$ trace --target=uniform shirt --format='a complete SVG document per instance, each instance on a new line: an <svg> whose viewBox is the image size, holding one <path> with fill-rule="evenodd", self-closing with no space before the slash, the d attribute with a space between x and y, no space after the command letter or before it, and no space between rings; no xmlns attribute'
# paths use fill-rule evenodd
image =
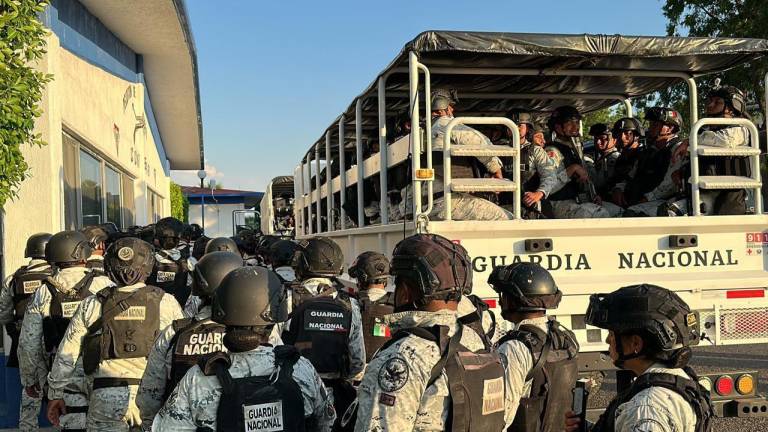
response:
<svg viewBox="0 0 768 432"><path fill-rule="evenodd" d="M548 144L545 148L547 155L555 166L556 176L557 183L553 187L549 194L556 193L568 184L571 180L567 173L567 167L565 163L565 158L561 151L556 147ZM556 141L567 146L574 146L570 141L565 141L558 138Z"/></svg>
<svg viewBox="0 0 768 432"><path fill-rule="evenodd" d="M591 163L587 162L588 167L591 168L589 173L594 182L595 186L598 191L611 188L610 181L614 178L616 162L620 155L620 152L615 147L608 150L608 152L600 155ZM585 156L585 162L587 159Z"/></svg>
<svg viewBox="0 0 768 432"><path fill-rule="evenodd" d="M399 432L418 431L441 431L445 429L451 401L445 373L427 388L432 369L442 356L437 343L410 334L378 352L369 365L358 389L358 412L355 432L366 432L395 431ZM391 314L387 318L393 330L412 327L430 327L436 325L448 327L449 335L453 335L458 329L457 311L443 310L436 312L415 311ZM464 327L460 344L471 350L483 349L484 345L479 335Z"/></svg>
<svg viewBox="0 0 768 432"><path fill-rule="evenodd" d="M543 148L526 141L521 143L521 154L527 154L527 160L524 162L528 169L527 171L521 171L521 183L525 183L531 179L535 174L539 174L539 185L535 192L542 192L545 198L551 193L554 187L558 184L556 167ZM512 180L511 169L511 165L506 165L505 173L505 177ZM504 160L511 162L513 158L508 158ZM523 149L527 149L530 145L530 149L523 152ZM511 143L504 144L511 146Z"/></svg>
<svg viewBox="0 0 768 432"><path fill-rule="evenodd" d="M274 268L274 272L278 274L285 282L292 282L296 280L295 270L290 266L282 266Z"/></svg>
<svg viewBox="0 0 768 432"><path fill-rule="evenodd" d="M50 308L52 297L48 289L43 285L34 294L28 305L22 325L20 336L18 353L21 382L25 387L44 382L48 371L48 361L43 338L43 319L50 316ZM50 278L61 292L67 292L85 277L91 271L84 267L68 267L60 270ZM94 294L106 287L114 285L108 277L98 276L94 278L88 290ZM76 356L73 361L73 368L77 358Z"/></svg>
<svg viewBox="0 0 768 432"><path fill-rule="evenodd" d="M4 325L13 322L15 310L13 300L14 292L14 288L11 284L14 275L10 275L5 280L0 290L0 325ZM31 259L27 267L28 268L33 267L35 271L48 271L51 267L44 259Z"/></svg>
<svg viewBox="0 0 768 432"><path fill-rule="evenodd" d="M692 407L683 397L671 390L660 387L651 387L638 393L629 401L619 406L616 411L615 432L694 432L697 418ZM667 373L691 379L682 369L669 369L660 364L654 364L643 373Z"/></svg>
<svg viewBox="0 0 768 432"><path fill-rule="evenodd" d="M102 304L96 296L90 296L83 301L75 313L66 332L48 379L50 400L62 399L64 386L68 383L76 361L81 354L82 341L87 332L88 327L92 324L101 316ZM148 359L141 357L134 358L102 360L94 373L88 378L114 378L141 379ZM180 306L174 297L169 294L164 294L161 299L159 307L159 331L167 327L175 320L183 317ZM144 287L144 282L132 285L118 288L120 292L131 292Z"/></svg>
<svg viewBox="0 0 768 432"><path fill-rule="evenodd" d="M731 127L726 127L715 131L709 130L701 130L698 137L698 144L701 145L731 148L748 145L749 141L749 130L742 126L733 126Z"/></svg>
<svg viewBox="0 0 768 432"><path fill-rule="evenodd" d="M364 370L366 357L364 340L363 336L362 319L359 304L356 299L350 298L352 313L351 326L349 338L349 347L350 361L349 376L344 378L350 378L355 376ZM327 278L311 278L302 282L302 286L312 293L316 295L322 292L324 285L331 286L335 285L333 281ZM325 373L320 375L325 379L331 379L340 378L335 374L327 374ZM290 321L285 323L286 328L290 328ZM334 293L332 297L337 299L338 293Z"/></svg>
<svg viewBox="0 0 768 432"><path fill-rule="evenodd" d="M679 158L673 163L671 159L669 165L661 182L652 191L643 194L647 201L664 200L671 198L678 192L678 188L673 179L673 174L681 168L685 162L685 158ZM614 188L622 191L626 190L626 186L629 181L637 181L633 178L637 175L636 171L637 165L630 174L633 179L626 179L616 184ZM670 152L674 153L677 148L682 145L682 141L673 142ZM638 159L642 159L642 153ZM648 149L644 149L640 151L645 151Z"/></svg>
<svg viewBox="0 0 768 432"><path fill-rule="evenodd" d="M461 124L454 127L451 136L451 145L462 145L475 146L492 145L490 139L480 132L466 125ZM441 116L432 120L432 144L433 150L442 150L444 146L444 137L448 124L453 120L453 116ZM490 173L494 173L500 170L502 166L501 160L495 156L490 157L476 157L485 167Z"/></svg>
<svg viewBox="0 0 768 432"><path fill-rule="evenodd" d="M367 288L369 289L359 290L359 297L361 301L367 301L373 303L377 302L389 294L384 288Z"/></svg>
<svg viewBox="0 0 768 432"><path fill-rule="evenodd" d="M521 399L530 396L532 380L525 380L533 367L533 358L528 347L523 342L516 340L510 340L501 344L497 349L504 367L505 373L504 381L505 385L505 420L507 428L511 426L520 403ZM548 333L548 316L527 319L516 324L512 322L513 330L517 330L523 325L532 325Z"/></svg>
<svg viewBox="0 0 768 432"><path fill-rule="evenodd" d="M218 406L222 390L218 378L214 376L205 376L197 365L189 370L157 415L152 426L153 431L195 432L198 427L216 430L216 419ZM305 417L315 417L318 431L330 431L336 417L334 409L327 392L319 376L309 361L302 356L294 366L293 377L302 392ZM233 378L270 375L275 371L273 347L261 346L254 350L242 353L230 353L232 363L229 372ZM283 413L287 415L295 415L298 413Z"/></svg>

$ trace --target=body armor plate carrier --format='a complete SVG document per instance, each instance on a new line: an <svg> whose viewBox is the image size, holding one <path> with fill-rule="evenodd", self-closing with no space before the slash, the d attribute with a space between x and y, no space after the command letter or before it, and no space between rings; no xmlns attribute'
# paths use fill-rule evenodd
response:
<svg viewBox="0 0 768 432"><path fill-rule="evenodd" d="M42 318L44 344L46 352L52 357L64 336L70 321L81 301L92 294L89 289L95 276L89 272L70 290L65 294L58 290L50 279L44 283L51 296L51 300L49 308L49 316Z"/></svg>
<svg viewBox="0 0 768 432"><path fill-rule="evenodd" d="M303 393L293 377L293 369L300 356L294 347L280 346L274 349L275 361L275 372L268 376L258 376L234 378L229 373L230 360L227 355L222 354L201 360L200 367L205 375L216 375L222 387L222 391L217 410L217 431L258 431L271 432L275 431L302 432L308 429L304 415Z"/></svg>
<svg viewBox="0 0 768 432"><path fill-rule="evenodd" d="M197 321L189 318L174 321L172 325L176 333L172 339L169 348L172 352L172 360L169 380L166 385L166 391L164 399L166 399L191 367L198 363L200 358L218 352L228 352L223 343L226 328L224 325L208 320Z"/></svg>
<svg viewBox="0 0 768 432"><path fill-rule="evenodd" d="M391 294L387 294L382 298L375 302L367 301L360 301L360 305L366 353L366 362L370 362L374 355L391 337L389 326L384 322L383 318L388 315L394 312L394 306L392 305Z"/></svg>
<svg viewBox="0 0 768 432"><path fill-rule="evenodd" d="M629 401L641 391L654 386L666 388L680 395L690 404L697 419L695 428L695 432L710 432L712 428L711 421L714 415L709 392L698 383L698 378L693 370L686 366L685 371L692 379L686 378L671 374L661 373L646 373L637 378L626 391L618 395L608 406L591 430L593 432L615 432L616 411L619 406Z"/></svg>
<svg viewBox="0 0 768 432"><path fill-rule="evenodd" d="M454 335L448 337L448 328L444 326L433 326L428 328L416 327L398 331L382 350L401 339L413 335L438 343L442 354L440 359L431 371L429 380L426 387L430 386L442 376L443 370L446 373L451 401L451 408L445 430L457 432L477 432L503 429L505 424L504 417L505 412L504 401L504 371L499 355L493 351L485 350L471 352L459 343L465 326L459 325Z"/></svg>
<svg viewBox="0 0 768 432"><path fill-rule="evenodd" d="M186 261L183 256L177 260L173 260L166 251L160 251L156 253L171 262L164 263L157 260L152 272L146 283L155 286L174 296L181 306L185 305L188 298L191 293L191 289L187 284L188 271Z"/></svg>
<svg viewBox="0 0 768 432"><path fill-rule="evenodd" d="M571 146L557 141L554 141L547 144L547 146L551 146L557 148L563 156L563 163L566 168L571 165L576 164L582 165L581 159L575 149ZM556 201L575 199L578 197L580 188L578 184L575 180L572 179L559 190L548 197L549 200Z"/></svg>
<svg viewBox="0 0 768 432"><path fill-rule="evenodd" d="M534 325L523 325L518 329L510 332L498 341L499 345L510 340L521 341L529 350L533 360L533 367L526 377L526 382L531 381L530 395L521 400L512 425L508 430L512 432L553 432L562 430L565 413L571 408L572 393L578 374L577 354L579 349L574 334L554 320L549 320L548 325L549 331L545 332Z"/></svg>
<svg viewBox="0 0 768 432"><path fill-rule="evenodd" d="M349 340L351 331L352 313L351 300L346 293L335 288L326 286L321 293L306 300L302 300L298 306L294 306L289 329L285 332L283 337L285 344L295 346L304 357L308 358L319 373L337 373L342 377L347 377L350 366ZM305 287L294 287L294 299L298 296L302 296L301 290L307 291ZM337 292L336 298L331 297Z"/></svg>
<svg viewBox="0 0 768 432"><path fill-rule="evenodd" d="M103 290L96 295L102 306L101 317L88 327L88 331L83 343L83 363L86 374L92 374L101 362L106 360L136 358L147 357L159 332L160 302L165 292L157 287L145 286L130 292L121 291L116 287L111 287Z"/></svg>
<svg viewBox="0 0 768 432"><path fill-rule="evenodd" d="M12 300L14 310L13 321L5 326L12 342L6 367L18 367L18 358L17 356L18 344L22 321L28 304L37 289L41 287L46 279L51 276L52 271L48 264L44 263L33 266L25 266L20 268L13 276L10 282L10 287L13 289Z"/></svg>

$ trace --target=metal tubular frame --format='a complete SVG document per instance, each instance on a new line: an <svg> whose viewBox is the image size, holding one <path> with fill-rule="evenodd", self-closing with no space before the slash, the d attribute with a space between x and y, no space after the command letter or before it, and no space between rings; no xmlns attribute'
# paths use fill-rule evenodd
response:
<svg viewBox="0 0 768 432"><path fill-rule="evenodd" d="M701 216L700 207L701 201L699 184L698 141L698 135L700 128L706 125L719 125L742 126L748 128L750 132L750 146L759 149L759 133L757 128L754 123L747 119L739 118L702 118L694 123L691 129L689 139L689 147L691 163L691 174L692 200L693 216ZM751 179L761 181L759 155L753 155L749 157L751 161ZM755 212L759 215L763 214L762 194L759 189L755 191Z"/></svg>
<svg viewBox="0 0 768 432"><path fill-rule="evenodd" d="M444 189L445 221L452 221L452 211L451 207L452 195L451 188L452 184L451 169L451 156L450 152L451 142L450 140L453 129L458 125L463 124L499 124L507 126L512 132L513 147L515 151L513 159L513 182L517 185L513 210L515 219L521 219L521 198L520 163L520 137L517 125L509 119L502 117L459 117L451 120L447 126L444 138L443 150L444 178Z"/></svg>
<svg viewBox="0 0 768 432"><path fill-rule="evenodd" d="M333 216L334 195L332 192L332 183L333 179L331 167L331 133L328 129L325 136L325 156L326 164L325 168L326 174L326 186L327 190L325 200L326 202L327 232L334 231Z"/></svg>
<svg viewBox="0 0 768 432"><path fill-rule="evenodd" d="M347 177L346 166L345 143L344 137L345 131L345 115L342 114L339 121L338 127L339 143L338 141L340 173L340 186L339 193L340 209L339 213L340 223L340 229L343 230L346 228L346 214L344 207L346 200L346 189Z"/></svg>
<svg viewBox="0 0 768 432"><path fill-rule="evenodd" d="M388 206L387 184L388 164L388 153L386 123L386 83L388 75L379 77L378 82L378 112L380 168L379 173L380 187L379 208L381 219L381 224L385 225L389 223Z"/></svg>
<svg viewBox="0 0 768 432"><path fill-rule="evenodd" d="M431 112L431 75L428 68L419 62L418 61L417 66L424 74L425 113ZM425 121L425 135L426 133L425 143L426 161L429 168L433 167L432 158L432 128L431 121ZM427 209L422 212L420 208L418 212L428 217L433 208L434 199L433 186L434 188L433 181L427 181L427 188L428 194ZM417 220L417 214L414 210L414 221Z"/></svg>
<svg viewBox="0 0 768 432"><path fill-rule="evenodd" d="M362 100L359 96L356 101L355 116L356 138L356 154L357 176L357 209L358 227L364 227L365 223L363 203L364 203L364 187L363 183L364 171L364 165L362 143Z"/></svg>
<svg viewBox="0 0 768 432"><path fill-rule="evenodd" d="M320 144L316 142L315 147L315 163L316 171L315 169L316 191L316 233L318 234L322 232L321 217L322 213L321 202L321 191L320 168Z"/></svg>
<svg viewBox="0 0 768 432"><path fill-rule="evenodd" d="M307 181L306 186L308 186L306 197L307 197L307 206L308 210L306 224L306 230L309 235L313 234L314 230L313 228L314 224L312 206L311 178L312 180L311 171L311 160L310 153L308 153L306 159L306 169Z"/></svg>
<svg viewBox="0 0 768 432"><path fill-rule="evenodd" d="M414 220L416 220L416 215L421 212L422 206L421 182L415 179L415 174L421 167L421 153L420 122L418 84L419 81L418 70L419 61L415 53L412 50L409 54L409 106L411 121L411 126L410 139L412 155L412 180L413 210Z"/></svg>
<svg viewBox="0 0 768 432"><path fill-rule="evenodd" d="M298 186L299 192L295 198L294 208L298 207L300 210L296 216L297 222L297 227L296 231L302 234L306 234L306 227L304 219L304 206L305 208L304 200L305 202L304 185L305 180L304 171L304 164L302 159L299 165L298 169L299 183L298 181L299 188ZM296 201L300 202L300 204L296 206ZM294 185L298 184L295 181ZM302 229L298 229L299 226Z"/></svg>

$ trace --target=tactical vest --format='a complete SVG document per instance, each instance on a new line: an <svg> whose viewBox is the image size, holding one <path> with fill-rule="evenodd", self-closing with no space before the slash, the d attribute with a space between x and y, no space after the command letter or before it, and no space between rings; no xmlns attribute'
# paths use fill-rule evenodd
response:
<svg viewBox="0 0 768 432"><path fill-rule="evenodd" d="M86 261L86 268L90 269L95 276L106 276L104 265L104 260L96 259Z"/></svg>
<svg viewBox="0 0 768 432"><path fill-rule="evenodd" d="M374 355L391 337L390 329L383 319L385 316L394 312L394 307L392 303L391 294L387 294L376 302L372 302L368 300L362 300L359 302L361 311L362 323L366 353L366 362L370 362Z"/></svg>
<svg viewBox="0 0 768 432"><path fill-rule="evenodd" d="M577 353L579 348L575 337L571 331L563 327L553 319L548 324L549 331L545 332L533 325L524 325L517 329L506 334L498 343L500 345L506 341L515 340L522 342L529 350L533 360L533 367L526 377L525 382L531 381L530 396L521 399L512 425L507 431L514 432L554 432L562 430L565 413L571 408L572 392L578 377Z"/></svg>
<svg viewBox="0 0 768 432"><path fill-rule="evenodd" d="M158 251L159 255L171 262L162 262L156 260L155 265L151 274L146 283L157 287L174 296L181 306L185 305L188 298L191 293L191 288L187 284L187 280L188 270L186 264L186 260L182 257L174 261L166 251Z"/></svg>
<svg viewBox="0 0 768 432"><path fill-rule="evenodd" d="M520 175L523 192L533 192L538 191L541 183L541 179L536 167L533 163L533 150L534 144L528 143L521 148L521 154L520 159L521 163L520 170ZM502 172L505 179L514 180L513 170L514 168L514 158L508 157L501 157L502 164ZM504 192L499 194L499 205L510 205L514 204L515 198L515 194L510 192Z"/></svg>
<svg viewBox="0 0 768 432"><path fill-rule="evenodd" d="M89 326L83 345L83 364L87 375L93 373L101 362L106 360L148 357L155 340L160 331L160 303L165 291L153 286L145 286L129 292L121 291L116 286L102 290L96 296L102 307L101 317ZM94 381L94 388L117 386L121 384L99 384ZM126 385L133 384L133 380L124 380Z"/></svg>
<svg viewBox="0 0 768 432"><path fill-rule="evenodd" d="M576 164L581 165L581 160L575 149L571 146L557 141L553 141L547 144L547 147L554 147L562 154L563 158L562 162L566 168L571 165ZM559 190L549 195L548 199L552 201L559 201L575 199L578 197L580 189L578 183L572 179Z"/></svg>
<svg viewBox="0 0 768 432"><path fill-rule="evenodd" d="M699 384L695 372L687 366L684 370L692 379L664 373L646 373L635 379L630 388L618 395L608 406L597 422L592 428L590 432L612 432L616 430L616 411L619 406L630 401L638 393L650 387L661 387L672 391L683 397L691 406L696 417L695 432L710 432L712 428L711 422L714 415L709 392Z"/></svg>
<svg viewBox="0 0 768 432"><path fill-rule="evenodd" d="M459 323L470 328L475 331L483 342L487 350L490 350L493 346L492 340L495 333L496 325L495 315L484 301L476 295L473 294L466 296L476 308L473 312L458 319ZM483 314L488 313L491 319L492 324L487 334L483 326Z"/></svg>
<svg viewBox="0 0 768 432"><path fill-rule="evenodd" d="M165 400L167 398L189 369L196 364L204 356L218 352L228 352L223 343L223 339L226 329L224 325L208 320L197 321L191 318L176 320L172 323L175 334L169 346L172 351L170 377L166 385Z"/></svg>
<svg viewBox="0 0 768 432"><path fill-rule="evenodd" d="M484 170L480 165L479 161L475 157L469 156L451 156L451 178L481 178ZM442 150L432 151L432 164L436 177L443 179L443 160L444 154ZM426 167L426 155L422 159L422 165Z"/></svg>
<svg viewBox="0 0 768 432"><path fill-rule="evenodd" d="M399 340L412 335L437 343L442 354L440 359L431 370L427 388L436 382L445 370L447 378L451 404L447 423L444 430L458 432L482 432L503 430L505 424L504 377L505 373L498 353L486 350L472 352L460 344L463 326L459 325L453 336L448 337L448 328L444 326L434 326L427 328L417 327L400 330L393 337L382 349L382 351Z"/></svg>
<svg viewBox="0 0 768 432"><path fill-rule="evenodd" d="M629 203L637 203L645 194L654 190L664 179L670 164L673 146L680 141L677 137L668 142L664 148L658 149L654 146L645 147L639 154L637 168L635 175L627 184L624 193Z"/></svg>
<svg viewBox="0 0 768 432"><path fill-rule="evenodd" d="M22 321L28 304L37 289L43 285L44 280L52 275L52 269L45 263L41 263L34 266L24 266L15 272L9 284L13 291L12 300L14 310L13 321L9 323L5 326L11 341L11 345L6 365L13 368L18 367L18 359L17 352Z"/></svg>
<svg viewBox="0 0 768 432"><path fill-rule="evenodd" d="M303 356L309 359L319 373L338 374L342 377L347 377L350 367L350 354L349 343L352 320L352 310L351 301L347 293L328 286L319 295L301 301L298 305L294 304L290 325L283 338L284 343L295 346ZM331 297L336 292L336 298Z"/></svg>
<svg viewBox="0 0 768 432"><path fill-rule="evenodd" d="M51 299L49 309L49 316L42 319L44 345L46 352L50 355L54 354L64 336L71 319L82 300L92 295L89 289L95 277L93 273L89 272L74 286L65 294L56 289L50 281L46 281L44 285L48 290L51 295Z"/></svg>
<svg viewBox="0 0 768 432"><path fill-rule="evenodd" d="M216 417L217 421L217 431L226 432L234 431L291 432L302 432L308 429L304 415L304 401L301 389L293 377L294 364L299 360L299 355L295 348L287 346L274 347L275 363L275 371L270 375L233 378L228 370L231 364L228 356L221 355L201 360L200 367L205 375L217 377L222 387L222 391L218 404Z"/></svg>

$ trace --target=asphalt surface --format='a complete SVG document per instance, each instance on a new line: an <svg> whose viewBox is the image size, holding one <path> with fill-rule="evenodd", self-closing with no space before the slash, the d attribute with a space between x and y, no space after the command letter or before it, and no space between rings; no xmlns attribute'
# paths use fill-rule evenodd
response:
<svg viewBox="0 0 768 432"><path fill-rule="evenodd" d="M768 344L756 344L754 345L722 346L714 347L697 347L694 352L692 365L695 371L700 374L735 371L757 370L759 374L759 380L758 393L768 394ZM768 432L768 418L716 418L713 427L713 431L722 432ZM604 408L615 395L615 377L610 373L606 378L600 391L590 395L589 404L590 408Z"/></svg>

